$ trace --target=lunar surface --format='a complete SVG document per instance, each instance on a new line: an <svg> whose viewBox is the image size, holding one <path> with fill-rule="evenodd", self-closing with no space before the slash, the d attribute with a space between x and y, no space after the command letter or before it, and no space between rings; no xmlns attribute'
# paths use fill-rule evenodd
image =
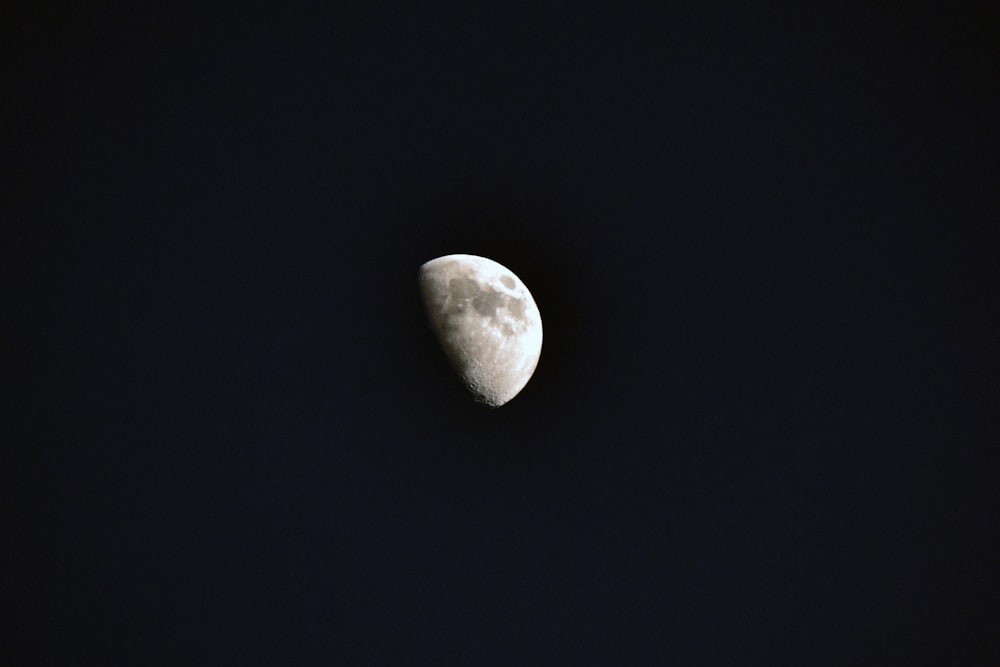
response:
<svg viewBox="0 0 1000 667"><path fill-rule="evenodd" d="M469 390L478 400L493 407L498 407L508 402L521 391L530 379L538 363L542 342L542 326L539 311L528 289L514 273L495 261L474 255L456 254L437 258L424 264L419 270L419 280L425 308L431 325L445 353Z"/></svg>

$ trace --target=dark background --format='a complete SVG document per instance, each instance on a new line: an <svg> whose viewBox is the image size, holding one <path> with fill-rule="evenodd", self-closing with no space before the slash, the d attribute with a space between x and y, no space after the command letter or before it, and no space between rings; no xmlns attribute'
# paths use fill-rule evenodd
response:
<svg viewBox="0 0 1000 667"><path fill-rule="evenodd" d="M367 664L988 665L998 657L997 333L998 107L998 15L986 7L887 5L834 12L698 4L422 7L355 2L306 11L273 3L122 11L98 7L5 10L3 57L3 407L4 599L15 607L2 643L25 664ZM513 402L496 411L474 404L447 367L424 321L414 278L421 262L455 251L489 256L514 270L533 292L546 325L543 355L533 380Z"/></svg>

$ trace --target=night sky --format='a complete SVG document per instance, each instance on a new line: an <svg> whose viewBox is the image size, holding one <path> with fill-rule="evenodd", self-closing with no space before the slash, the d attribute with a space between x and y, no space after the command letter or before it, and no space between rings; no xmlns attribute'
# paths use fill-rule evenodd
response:
<svg viewBox="0 0 1000 667"><path fill-rule="evenodd" d="M710 4L415 7L410 3L331 3L309 10L254 2L170 9L6 9L0 58L2 377L3 598L15 611L3 630L7 664L992 665L1000 653L999 291L1000 17L995 10L900 6L796 11ZM512 402L494 411L474 402L449 368L424 318L415 276L422 262L452 252L488 256L513 270L534 294L546 328L541 360L532 381Z"/></svg>

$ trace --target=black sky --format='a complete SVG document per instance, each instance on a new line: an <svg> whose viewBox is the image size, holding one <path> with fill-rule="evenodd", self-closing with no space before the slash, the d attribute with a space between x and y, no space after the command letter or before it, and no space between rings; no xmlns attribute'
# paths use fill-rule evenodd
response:
<svg viewBox="0 0 1000 667"><path fill-rule="evenodd" d="M5 642L28 664L345 664L986 665L998 655L998 472L997 137L998 16L994 10L904 6L830 11L690 5L424 8L363 3L308 10L254 3L227 8L14 10L4 22L2 251L4 423L5 594L17 613ZM526 390L499 411L473 404L447 367L420 312L415 275L421 262L456 251L489 256L514 270L535 294L546 329L541 363Z"/></svg>

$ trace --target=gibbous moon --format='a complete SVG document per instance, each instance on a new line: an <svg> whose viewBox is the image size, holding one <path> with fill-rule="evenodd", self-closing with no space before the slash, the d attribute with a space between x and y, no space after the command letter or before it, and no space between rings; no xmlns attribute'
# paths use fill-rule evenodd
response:
<svg viewBox="0 0 1000 667"><path fill-rule="evenodd" d="M496 408L508 402L521 391L530 379L538 363L542 342L542 326L539 311L528 289L514 273L495 261L474 255L454 254L428 261L419 270L419 280L425 308L432 327L445 353L469 390L479 401Z"/></svg>

